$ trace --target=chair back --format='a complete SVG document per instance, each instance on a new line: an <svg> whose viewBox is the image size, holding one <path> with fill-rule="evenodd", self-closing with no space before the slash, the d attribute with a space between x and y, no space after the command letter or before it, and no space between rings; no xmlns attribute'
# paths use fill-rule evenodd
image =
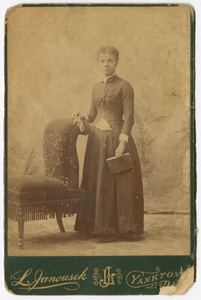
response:
<svg viewBox="0 0 201 300"><path fill-rule="evenodd" d="M78 126L73 125L73 119L57 119L49 122L46 126L44 131L43 140L43 152L45 167L45 175L52 178L57 179L66 184L69 189L77 189L79 184L79 164L77 152L76 147L76 143L78 135L82 134L86 135L90 133L91 128L88 122L84 122L85 130L84 132L81 132Z"/></svg>

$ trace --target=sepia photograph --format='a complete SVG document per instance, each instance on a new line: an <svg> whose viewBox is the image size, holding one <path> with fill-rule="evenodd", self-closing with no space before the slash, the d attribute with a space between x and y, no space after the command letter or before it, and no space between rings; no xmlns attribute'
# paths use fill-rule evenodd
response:
<svg viewBox="0 0 201 300"><path fill-rule="evenodd" d="M194 249L194 196L195 192L194 145L194 30L194 12L192 7L184 4L170 5L51 4L22 4L8 9L5 18L5 124L6 140L5 175L6 183L5 201L6 221L5 246L7 258L15 259L56 257L74 261L78 257L92 259L104 257L141 259L141 257L187 257L189 262L184 264L178 260L176 269L162 274L162 267L156 263L149 272L158 279L150 283L146 276L133 268L124 275L118 267L114 273L102 262L104 278L101 282L98 267L92 266L93 286L105 287L116 283L120 286L123 279L134 294L139 287L153 288L167 286L179 278L183 269L188 265L193 279ZM34 275L34 268L29 265L22 271L12 268L11 285L15 287L22 284L23 278ZM90 267L85 267L78 278L83 281ZM25 290L33 292L33 284L27 283ZM39 284L50 282L44 276ZM168 283L157 282L164 277ZM56 289L52 294L58 294Z"/></svg>

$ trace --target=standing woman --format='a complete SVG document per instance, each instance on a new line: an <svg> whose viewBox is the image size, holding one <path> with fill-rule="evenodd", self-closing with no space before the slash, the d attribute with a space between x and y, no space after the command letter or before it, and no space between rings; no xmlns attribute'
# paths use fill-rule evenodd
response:
<svg viewBox="0 0 201 300"><path fill-rule="evenodd" d="M95 84L93 88L91 105L89 113L85 116L77 114L74 118L74 123L82 127L82 119L92 123L92 130L88 138L83 171L83 176L81 188L85 189L86 193L86 201L82 211L77 216L75 230L91 236L95 235L109 239L113 239L119 237L133 240L138 237L143 233L143 215L144 211L143 202L143 193L141 173L139 158L135 144L131 135L131 130L134 123L134 91L129 82L117 76L116 69L119 59L119 52L115 47L109 46L99 48L97 55L98 64L103 75L102 81ZM133 162L134 168L114 174L110 174L106 159L110 158L114 156L118 157L129 151Z"/></svg>

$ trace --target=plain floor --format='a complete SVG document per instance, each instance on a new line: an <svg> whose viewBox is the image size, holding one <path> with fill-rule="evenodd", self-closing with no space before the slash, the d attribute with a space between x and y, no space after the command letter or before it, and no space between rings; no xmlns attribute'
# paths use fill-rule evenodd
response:
<svg viewBox="0 0 201 300"><path fill-rule="evenodd" d="M37 221L25 222L24 239L24 246L23 250L18 250L18 229L17 222L8 219L8 255L13 256L109 256L164 255L190 255L190 214L145 214L144 225L145 223L144 234L138 241L122 241L118 240L114 242L103 242L98 239L83 239L80 234L73 230L74 227L75 217L68 217L63 219L64 226L66 231L65 233L61 233L57 225L56 219L43 220Z"/></svg>

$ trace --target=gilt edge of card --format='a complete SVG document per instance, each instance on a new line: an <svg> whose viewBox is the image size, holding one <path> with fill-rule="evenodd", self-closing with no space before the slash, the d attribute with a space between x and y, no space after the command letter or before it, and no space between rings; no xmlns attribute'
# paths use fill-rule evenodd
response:
<svg viewBox="0 0 201 300"><path fill-rule="evenodd" d="M190 187L189 191L190 203L190 248L189 255L155 255L154 252L150 255L103 255L89 255L67 256L63 255L59 256L45 256L41 255L37 256L31 256L23 254L23 249L21 255L9 255L8 248L9 239L8 210L8 150L9 146L8 139L9 126L8 122L9 108L9 90L10 84L8 63L8 38L9 34L8 21L10 13L6 14L5 21L5 136L4 176L5 196L4 202L5 212L5 285L7 290L12 293L18 295L140 295L157 295L163 290L174 287L176 289L183 274L193 269L193 274L189 280L195 281L196 277L196 172L195 135L195 53L195 13L191 6L183 4L72 4L23 4L19 7L29 9L38 8L42 9L47 8L67 8L76 9L82 7L86 9L91 8L97 11L100 8L117 8L123 10L127 7L131 10L138 8L144 9L155 8L168 8L177 9L180 7L186 7L189 11L190 27L189 34L190 56L189 60L190 64L187 68L189 72L189 86L190 132L189 142L190 144ZM141 240L132 242L133 247L137 246L140 250L140 243L145 240ZM110 247L112 243L104 243L106 249ZM127 247L125 242L121 242L120 247ZM68 251L68 242L66 239L66 251ZM16 7L12 7L12 12ZM175 214L169 214L170 217ZM41 245L44 242L40 240ZM53 244L49 246L54 248ZM161 216L165 215L164 211Z"/></svg>

